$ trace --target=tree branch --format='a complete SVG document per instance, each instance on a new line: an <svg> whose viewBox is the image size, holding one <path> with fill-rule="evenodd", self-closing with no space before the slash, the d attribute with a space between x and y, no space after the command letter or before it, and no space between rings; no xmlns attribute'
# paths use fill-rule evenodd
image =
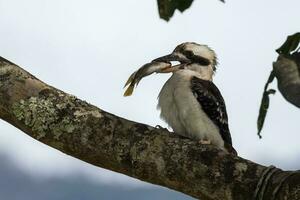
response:
<svg viewBox="0 0 300 200"><path fill-rule="evenodd" d="M278 88L286 100L299 108L300 108L300 77L299 73L300 63L300 53L296 54L295 54L293 58L288 58L281 55L278 57L277 61L273 63L273 67L275 75L278 81Z"/></svg>
<svg viewBox="0 0 300 200"><path fill-rule="evenodd" d="M0 57L0 117L21 130L33 138L42 142L69 155L97 166L125 174L147 182L167 187L204 200L252 200L256 189L259 195L264 193L266 199L270 199L275 189L279 191L276 199L297 199L300 195L299 187L300 179L300 174L267 168L242 158L230 155L210 145L201 145L196 141L180 137L163 129L156 129L152 127L127 120L106 112L71 95L67 94L44 83L14 64Z"/></svg>

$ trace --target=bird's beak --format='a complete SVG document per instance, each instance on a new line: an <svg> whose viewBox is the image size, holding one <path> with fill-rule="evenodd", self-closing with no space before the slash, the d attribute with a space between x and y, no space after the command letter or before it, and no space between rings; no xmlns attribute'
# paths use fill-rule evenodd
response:
<svg viewBox="0 0 300 200"><path fill-rule="evenodd" d="M155 59L151 62L167 62L176 61L180 62L180 64L173 66L169 66L164 69L161 70L160 73L168 73L178 71L184 65L189 62L189 60L183 56L179 54L173 53L168 55L166 55Z"/></svg>
<svg viewBox="0 0 300 200"><path fill-rule="evenodd" d="M182 55L177 53L171 53L171 54L160 57L153 60L152 62L164 62L179 61L179 62L184 63L189 62L189 60Z"/></svg>

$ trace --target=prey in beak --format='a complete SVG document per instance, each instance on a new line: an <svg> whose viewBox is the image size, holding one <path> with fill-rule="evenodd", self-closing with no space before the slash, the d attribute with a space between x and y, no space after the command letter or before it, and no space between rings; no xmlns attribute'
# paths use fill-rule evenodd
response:
<svg viewBox="0 0 300 200"><path fill-rule="evenodd" d="M125 92L124 95L125 96L130 96L133 92L135 86L137 86L141 79L154 73L154 72L159 73L168 73L172 71L169 71L172 66L170 62L163 62L153 61L150 63L148 63L144 65L136 71L133 73L131 75L126 82L124 87L128 87Z"/></svg>
<svg viewBox="0 0 300 200"><path fill-rule="evenodd" d="M168 73L178 71L179 69L183 69L185 65L189 63L191 61L188 59L183 55L176 53L173 52L173 53L155 59L151 62L167 62L169 63L173 61L177 61L181 63L173 66L171 65L170 67L160 70L162 71L157 73Z"/></svg>
<svg viewBox="0 0 300 200"><path fill-rule="evenodd" d="M154 73L169 73L177 71L184 68L184 67L189 61L186 57L180 54L176 53L172 52L174 53L164 56L160 57L144 65L132 74L131 75L128 79L124 87L127 87L126 92L125 90L124 96L128 96L132 95L135 86L136 87L137 86L141 79ZM173 61L177 61L181 63L180 64L172 66L171 62Z"/></svg>

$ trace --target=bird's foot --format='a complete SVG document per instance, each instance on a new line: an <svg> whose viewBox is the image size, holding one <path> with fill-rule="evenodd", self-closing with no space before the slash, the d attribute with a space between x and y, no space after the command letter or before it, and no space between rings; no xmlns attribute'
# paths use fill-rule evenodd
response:
<svg viewBox="0 0 300 200"><path fill-rule="evenodd" d="M211 141L206 139L203 139L199 140L199 143L204 145L208 145L211 144Z"/></svg>

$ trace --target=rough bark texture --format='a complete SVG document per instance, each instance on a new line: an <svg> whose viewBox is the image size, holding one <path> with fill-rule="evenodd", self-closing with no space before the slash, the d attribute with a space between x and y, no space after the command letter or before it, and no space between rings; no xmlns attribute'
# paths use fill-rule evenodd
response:
<svg viewBox="0 0 300 200"><path fill-rule="evenodd" d="M0 57L0 118L12 124L33 138L74 157L100 167L122 173L141 180L173 189L203 200L252 200L257 189L259 194L264 194L264 199L271 199L274 191L278 190L278 195L276 194L274 199L300 199L300 173L283 171L279 169L268 168L244 159L226 153L210 145L201 145L196 141L184 138L163 129L158 129L121 118L106 112L71 95L67 94L44 83L14 64Z"/></svg>
<svg viewBox="0 0 300 200"><path fill-rule="evenodd" d="M293 57L289 58L283 56L279 56L277 61L273 63L273 67L275 74L276 77L278 81L278 88L279 90L287 101L300 108L300 75L299 71L300 65L300 52L299 54L295 54Z"/></svg>

